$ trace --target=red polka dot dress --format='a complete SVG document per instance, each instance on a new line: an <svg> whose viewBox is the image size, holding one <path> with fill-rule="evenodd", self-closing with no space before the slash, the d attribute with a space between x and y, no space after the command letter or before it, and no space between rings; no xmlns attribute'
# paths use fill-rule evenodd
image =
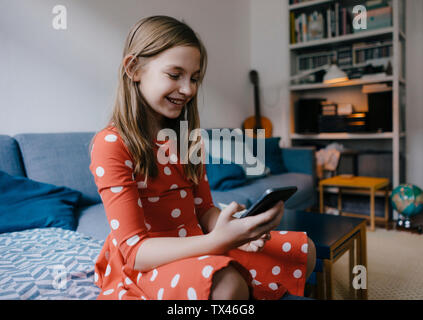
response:
<svg viewBox="0 0 423 320"><path fill-rule="evenodd" d="M146 272L134 271L134 264L137 251L145 239L153 237L190 237L204 234L199 223L200 217L214 206L211 195L206 172L198 185L185 178L182 166L177 160L177 155L169 155L170 162L166 164L157 163L159 173L157 177L148 179L145 183L143 175L134 176L133 171L134 161L115 127L109 127L97 133L92 147L90 168L102 200L111 230L96 261L95 268L95 283L102 290L97 299L183 299L209 299L211 291L213 275L218 271L230 265L238 269L249 285L253 299L279 299L287 292L302 296L304 291L307 257L307 235L302 232L271 231L271 238L265 245L261 252L251 253L235 249L224 255L205 255L174 261ZM157 140L155 152L172 149L167 146L163 148Z"/></svg>

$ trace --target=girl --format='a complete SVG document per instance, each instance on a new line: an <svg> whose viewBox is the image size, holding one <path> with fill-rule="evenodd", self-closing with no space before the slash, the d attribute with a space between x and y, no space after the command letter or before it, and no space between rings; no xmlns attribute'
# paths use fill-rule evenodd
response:
<svg viewBox="0 0 423 320"><path fill-rule="evenodd" d="M157 141L157 134L161 128L172 128L179 135L179 121L188 121L189 132L200 127L197 105L197 90L204 77L207 58L204 46L190 27L170 17L156 16L143 19L134 26L127 37L120 69L117 96L112 116L108 126L95 135L92 143L90 168L102 199L111 230L95 265L95 282L102 289L98 299L278 299L288 292L295 295L303 295L305 281L314 268L314 246L304 232L271 232L278 225L283 215L283 202L258 216L236 219L231 216L243 208L234 202L222 211L215 207L212 200L204 164L178 161L180 153L170 155L171 162L163 165L157 161L157 151L164 146L170 151L173 141ZM194 152L196 141L190 141L188 152Z"/></svg>

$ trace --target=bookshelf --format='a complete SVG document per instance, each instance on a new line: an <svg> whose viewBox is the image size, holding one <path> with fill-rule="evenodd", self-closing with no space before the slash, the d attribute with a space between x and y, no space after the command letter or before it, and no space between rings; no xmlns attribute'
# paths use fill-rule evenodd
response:
<svg viewBox="0 0 423 320"><path fill-rule="evenodd" d="M290 31L290 41L288 45L291 65L290 71L291 81L289 86L290 98L290 107L288 111L290 119L290 129L289 144L295 146L313 145L319 147L335 142L346 144L347 148L363 151L367 150L386 151L392 155L392 169L389 177L393 187L405 182L405 141L406 137L405 118L405 93L406 89L405 74L405 53L406 41L405 18L406 0L310 0L306 1L294 0L287 0L289 4L288 18ZM392 105L385 106L392 110L392 130L372 132L297 132L296 121L297 103L302 99L322 98L337 103L352 103L356 112L369 112L368 94L363 88L370 85L386 84L392 94ZM306 75L299 79L300 74L326 65L329 57L334 57L339 62L339 67L348 74L350 80L334 84L326 84L314 72L314 78ZM375 12L381 15L375 15L370 29L357 31L352 27L354 16L351 9L356 5L365 5L369 20ZM309 38L310 21L320 22L323 16L323 25L314 29L322 31L320 35L315 33ZM374 74L359 75L370 65L374 67ZM390 15L388 21L375 21L381 17L386 18L389 9ZM304 30L300 22L307 22ZM350 16L342 23L341 17ZM334 10L338 11L338 15L334 14ZM398 216L394 212L394 220ZM331 21L336 16L337 21Z"/></svg>

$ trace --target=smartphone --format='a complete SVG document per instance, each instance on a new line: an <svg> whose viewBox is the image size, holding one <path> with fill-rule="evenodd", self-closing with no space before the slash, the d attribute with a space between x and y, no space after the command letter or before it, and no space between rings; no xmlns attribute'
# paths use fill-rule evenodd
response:
<svg viewBox="0 0 423 320"><path fill-rule="evenodd" d="M259 199L248 209L238 218L244 218L244 217L256 215L268 210L274 206L275 206L277 202L282 201L286 201L297 191L297 187L293 186L287 186L289 187L273 188L267 189Z"/></svg>

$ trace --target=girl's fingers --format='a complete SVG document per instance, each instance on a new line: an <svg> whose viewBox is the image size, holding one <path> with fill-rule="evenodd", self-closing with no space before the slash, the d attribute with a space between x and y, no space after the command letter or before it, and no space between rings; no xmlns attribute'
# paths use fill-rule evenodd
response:
<svg viewBox="0 0 423 320"><path fill-rule="evenodd" d="M248 219L249 223L251 223L252 230L253 228L254 230L257 226L268 225L266 224L271 224L273 221L278 220L277 223L279 223L278 215L282 215L283 213L283 202L281 201L276 205L270 209L264 212L254 216L243 218L244 219ZM269 231L271 230L270 228Z"/></svg>
<svg viewBox="0 0 423 320"><path fill-rule="evenodd" d="M227 207L221 211L221 214L225 216L227 218L231 218L233 214L234 214L239 211L240 211L240 205L234 201L227 206Z"/></svg>

